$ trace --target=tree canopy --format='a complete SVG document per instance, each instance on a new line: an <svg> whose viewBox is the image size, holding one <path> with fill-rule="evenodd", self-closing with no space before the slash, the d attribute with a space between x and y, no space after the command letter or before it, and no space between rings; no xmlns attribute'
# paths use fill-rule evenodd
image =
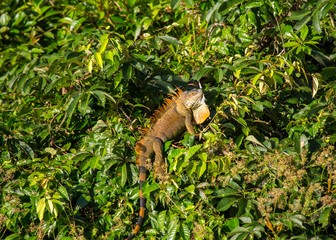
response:
<svg viewBox="0 0 336 240"><path fill-rule="evenodd" d="M335 108L336 84L336 0L255 0L184 0L60 0L54 1L32 0L1 0L0 6L0 239L121 239L129 234L138 216L138 172L135 162L134 143L141 138L141 129L148 127L150 116L170 91L178 87L184 89L192 83L200 82L204 90L211 113L210 119L197 129L200 134L196 137L187 133L177 139L165 143L164 150L168 168L169 180L162 182L156 181L151 172L144 186L144 194L147 200L145 222L138 236L149 239L335 239L336 193L336 112Z"/></svg>

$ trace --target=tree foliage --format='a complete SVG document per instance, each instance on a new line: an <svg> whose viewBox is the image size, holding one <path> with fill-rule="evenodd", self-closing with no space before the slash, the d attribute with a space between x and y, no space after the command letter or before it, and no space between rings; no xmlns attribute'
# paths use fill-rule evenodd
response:
<svg viewBox="0 0 336 240"><path fill-rule="evenodd" d="M146 221L138 236L153 239L335 239L336 165L335 159L336 125L335 103L336 87L336 61L335 0L304 1L282 0L221 0L217 1L173 0L83 1L3 0L0 4L0 230L0 239L116 239L125 237L135 224L138 208L137 171L133 146L140 137L142 128L148 126L147 120L169 91L177 86L182 88L195 81L202 83L212 113L210 120L200 128L199 138L185 134L181 138L165 143L165 153L170 179L159 184L150 173L144 188L147 205Z"/></svg>

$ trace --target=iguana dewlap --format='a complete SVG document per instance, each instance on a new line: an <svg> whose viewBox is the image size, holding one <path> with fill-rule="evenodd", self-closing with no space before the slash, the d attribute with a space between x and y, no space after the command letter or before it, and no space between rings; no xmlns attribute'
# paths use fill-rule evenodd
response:
<svg viewBox="0 0 336 240"><path fill-rule="evenodd" d="M163 176L165 173L165 165L163 159L163 143L168 140L175 138L186 130L191 134L195 134L194 127L194 123L199 124L203 123L208 118L210 114L208 107L205 102L205 98L201 89L194 89L192 90L183 92L179 90L175 93L171 99L167 99L162 107L155 112L154 117L155 121L150 129L146 131L146 135L139 141L135 144L135 149L137 156L136 160L139 168L139 190L140 206L139 217L136 226L133 230L131 235L126 239L132 239L139 230L144 221L145 211L145 199L142 190L142 186L146 178L148 159L151 159L152 155L155 155L154 168L154 174L157 176Z"/></svg>

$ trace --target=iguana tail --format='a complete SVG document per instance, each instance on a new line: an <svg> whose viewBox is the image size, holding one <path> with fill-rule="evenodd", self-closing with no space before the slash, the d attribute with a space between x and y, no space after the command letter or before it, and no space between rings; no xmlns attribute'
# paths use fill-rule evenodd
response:
<svg viewBox="0 0 336 240"><path fill-rule="evenodd" d="M144 221L145 213L145 203L146 201L143 195L142 187L144 182L145 182L147 174L146 164L147 156L142 155L145 151L146 153L146 148L140 143L136 144L137 161L139 168L139 195L140 207L138 220L135 227L132 231L132 234L127 237L126 240L130 240L134 238L134 237L139 231Z"/></svg>

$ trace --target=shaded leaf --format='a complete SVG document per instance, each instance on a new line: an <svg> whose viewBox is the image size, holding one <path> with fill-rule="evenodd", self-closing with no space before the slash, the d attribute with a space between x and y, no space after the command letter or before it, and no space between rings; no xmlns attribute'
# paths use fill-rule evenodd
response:
<svg viewBox="0 0 336 240"><path fill-rule="evenodd" d="M182 42L174 37L173 37L166 35L164 36L159 36L160 39L165 41L174 45L182 45Z"/></svg>

